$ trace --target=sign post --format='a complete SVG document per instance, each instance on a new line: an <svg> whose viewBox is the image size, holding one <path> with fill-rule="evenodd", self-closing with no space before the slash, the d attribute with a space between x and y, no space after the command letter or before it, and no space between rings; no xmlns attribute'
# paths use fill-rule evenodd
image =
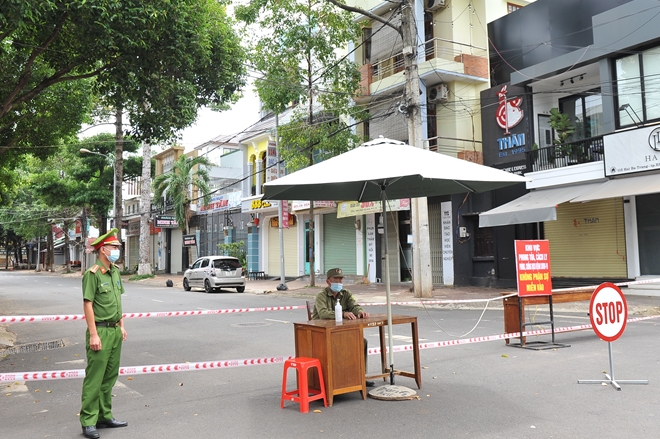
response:
<svg viewBox="0 0 660 439"><path fill-rule="evenodd" d="M554 318L552 297L549 240L515 240L515 249L518 298L518 306L520 329L520 344L512 346L536 350L569 347L569 345L555 343ZM526 297L547 296L550 317L549 321L525 323L523 311ZM539 326L542 325L551 325L551 343L543 341L536 341L527 343L523 334L525 326Z"/></svg>
<svg viewBox="0 0 660 439"><path fill-rule="evenodd" d="M608 343L610 374L605 373L606 380L578 380L578 384L610 384L619 391L621 390L620 384L648 384L648 380L615 380L613 370L612 347L612 342L618 339L623 333L626 326L628 315L628 309L625 297L621 291L616 285L607 282L598 286L592 295L589 308L589 314L592 327L597 336Z"/></svg>

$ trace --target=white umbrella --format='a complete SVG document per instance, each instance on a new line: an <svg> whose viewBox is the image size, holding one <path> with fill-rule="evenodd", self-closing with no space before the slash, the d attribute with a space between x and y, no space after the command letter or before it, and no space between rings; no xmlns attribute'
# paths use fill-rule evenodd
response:
<svg viewBox="0 0 660 439"><path fill-rule="evenodd" d="M383 217L386 213L386 200L435 196L469 192L484 192L528 181L529 179L492 168L411 146L401 142L382 137L363 144L352 150L265 184L264 199L291 200L382 201ZM386 265L385 276L387 307L390 374L390 384L394 384L393 352L388 247L386 238L384 251ZM384 232L387 237L387 221L384 221Z"/></svg>

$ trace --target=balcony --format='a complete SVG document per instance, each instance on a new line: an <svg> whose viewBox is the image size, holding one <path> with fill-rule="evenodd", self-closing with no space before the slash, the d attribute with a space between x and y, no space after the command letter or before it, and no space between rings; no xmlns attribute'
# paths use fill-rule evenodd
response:
<svg viewBox="0 0 660 439"><path fill-rule="evenodd" d="M440 38L434 38L424 43L424 60L430 64L429 68L447 70L457 73L484 78L488 79L487 49ZM371 82L377 82L404 70L403 52L399 52L392 57L372 63ZM420 72L425 69L420 65Z"/></svg>
<svg viewBox="0 0 660 439"><path fill-rule="evenodd" d="M533 172L545 170L556 169L578 164L596 162L604 160L603 135L586 139L554 145L526 152L527 169Z"/></svg>

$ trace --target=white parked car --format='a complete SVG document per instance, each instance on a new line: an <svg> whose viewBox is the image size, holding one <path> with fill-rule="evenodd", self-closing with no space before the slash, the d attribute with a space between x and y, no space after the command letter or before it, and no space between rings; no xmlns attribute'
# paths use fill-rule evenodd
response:
<svg viewBox="0 0 660 439"><path fill-rule="evenodd" d="M237 258L226 256L207 256L197 259L191 267L184 272L183 286L184 290L189 291L193 288L202 288L208 293L221 288L236 288L237 292L242 293L245 289L245 274L241 265Z"/></svg>

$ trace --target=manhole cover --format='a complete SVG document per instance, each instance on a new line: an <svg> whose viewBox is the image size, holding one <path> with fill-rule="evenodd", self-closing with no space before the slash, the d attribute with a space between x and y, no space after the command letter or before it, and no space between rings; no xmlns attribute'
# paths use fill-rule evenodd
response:
<svg viewBox="0 0 660 439"><path fill-rule="evenodd" d="M271 323L261 322L247 322L245 323L239 323L230 325L230 326L235 327L258 327L271 325Z"/></svg>
<svg viewBox="0 0 660 439"><path fill-rule="evenodd" d="M23 345L19 345L12 347L6 349L1 352L4 354L14 354L35 352L54 349L61 348L65 346L65 342L61 339L48 342L37 342Z"/></svg>

